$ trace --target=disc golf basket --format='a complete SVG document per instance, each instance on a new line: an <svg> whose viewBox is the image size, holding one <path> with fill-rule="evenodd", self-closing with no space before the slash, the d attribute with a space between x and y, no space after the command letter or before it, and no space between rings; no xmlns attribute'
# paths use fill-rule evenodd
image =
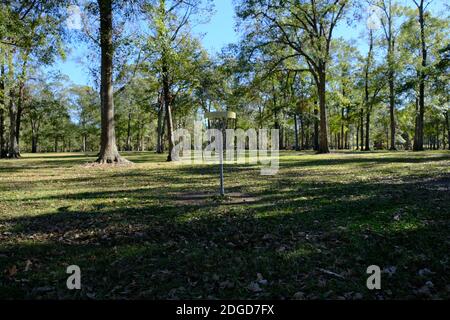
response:
<svg viewBox="0 0 450 320"><path fill-rule="evenodd" d="M223 143L221 148L219 148L219 158L220 180L220 196L225 196L224 181L224 146L226 143L225 139L225 135L226 129L230 127L235 129L236 121L236 113L230 112L224 111L226 112L210 112L206 113L206 117L210 122L212 128L220 130L222 134L223 139L222 140Z"/></svg>

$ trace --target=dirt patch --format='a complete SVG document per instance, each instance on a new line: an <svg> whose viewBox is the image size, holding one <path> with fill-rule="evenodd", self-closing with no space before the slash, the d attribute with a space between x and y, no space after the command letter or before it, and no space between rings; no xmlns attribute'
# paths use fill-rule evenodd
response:
<svg viewBox="0 0 450 320"><path fill-rule="evenodd" d="M174 202L178 205L195 205L202 206L224 204L226 205L231 204L247 204L257 202L262 198L238 192L227 193L225 197L221 198L218 194L210 193L204 193L178 193L173 195Z"/></svg>
<svg viewBox="0 0 450 320"><path fill-rule="evenodd" d="M103 169L119 167L121 168L124 167L130 167L134 165L134 163L130 161L126 161L128 162L110 163L103 163L91 162L80 165L79 167L84 168L96 168Z"/></svg>

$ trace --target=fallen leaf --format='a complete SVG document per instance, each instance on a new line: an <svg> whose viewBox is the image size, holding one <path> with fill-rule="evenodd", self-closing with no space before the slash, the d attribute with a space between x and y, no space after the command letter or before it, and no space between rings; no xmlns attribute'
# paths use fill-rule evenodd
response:
<svg viewBox="0 0 450 320"><path fill-rule="evenodd" d="M300 292L296 292L293 297L293 299L298 300L304 300L305 298L305 294L303 292L299 291Z"/></svg>
<svg viewBox="0 0 450 320"><path fill-rule="evenodd" d="M14 265L8 269L8 274L11 278L12 277L17 274L17 270L18 272L16 265Z"/></svg>
<svg viewBox="0 0 450 320"><path fill-rule="evenodd" d="M257 273L257 280L259 284L263 285L267 285L268 283L269 282L265 279L263 277L261 273Z"/></svg>
<svg viewBox="0 0 450 320"><path fill-rule="evenodd" d="M257 282L253 282L246 288L251 291L257 293L255 292L259 292L263 291Z"/></svg>
<svg viewBox="0 0 450 320"><path fill-rule="evenodd" d="M428 275L434 274L434 272L433 272L429 269L427 268L425 268L418 271L419 276L423 276L421 277Z"/></svg>
<svg viewBox="0 0 450 320"><path fill-rule="evenodd" d="M228 280L227 280L225 281L224 281L219 284L221 288L233 288L234 286L233 282L232 282Z"/></svg>
<svg viewBox="0 0 450 320"><path fill-rule="evenodd" d="M32 265L32 263L29 259L28 261L27 259L24 271L26 272L30 270Z"/></svg>
<svg viewBox="0 0 450 320"><path fill-rule="evenodd" d="M396 273L397 269L398 268L394 266L390 266L388 267L384 269L383 268L383 272L389 274L387 275L391 276Z"/></svg>

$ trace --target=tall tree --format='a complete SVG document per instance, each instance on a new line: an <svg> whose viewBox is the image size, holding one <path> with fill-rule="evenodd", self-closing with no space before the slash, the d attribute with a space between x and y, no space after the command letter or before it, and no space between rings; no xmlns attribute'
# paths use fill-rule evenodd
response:
<svg viewBox="0 0 450 320"><path fill-rule="evenodd" d="M385 72L384 68L375 66L374 51L374 38L373 31L369 29L369 49L365 60L364 71L364 104L366 116L365 123L365 130L364 151L371 151L370 143L370 139L371 117L373 110L374 105L379 102L381 90L383 89L383 81L382 81L385 76Z"/></svg>
<svg viewBox="0 0 450 320"><path fill-rule="evenodd" d="M190 35L190 23L195 13L206 13L203 0L184 1L176 0L158 0L155 4L145 6L150 23L149 27L151 34L148 39L147 52L150 60L154 62L161 84L159 101L161 105L158 118L158 152L162 152L163 147L162 138L165 128L167 132L168 152L167 161L172 161L172 151L175 144L173 132L174 128L174 107L177 96L185 89L187 85L194 89L196 85L192 81L198 71L197 62L201 61L204 54L198 41Z"/></svg>
<svg viewBox="0 0 450 320"><path fill-rule="evenodd" d="M421 151L425 148L423 146L424 140L424 125L425 103L425 91L426 73L428 50L427 46L425 33L426 21L426 11L427 7L431 4L433 0L413 0L418 10L418 21L420 28L421 61L421 67L419 71L419 89L418 106L419 110L416 116L416 124L413 149L415 151Z"/></svg>
<svg viewBox="0 0 450 320"><path fill-rule="evenodd" d="M1 15L7 19L7 22L1 21L2 32L0 42L7 46L4 52L8 58L8 90L11 96L9 100L10 133L8 157L17 159L20 155L19 141L22 113L23 115L25 87L28 75L30 62L34 58L41 65L46 65L53 61L54 57L58 55L63 55L61 43L62 28L60 21L62 14L57 8L66 1L62 0L47 2L49 1L25 0L20 3L21 4L8 2L1 7ZM14 63L20 64L20 68L14 68ZM15 75L15 69L18 69L18 75Z"/></svg>
<svg viewBox="0 0 450 320"><path fill-rule="evenodd" d="M113 90L113 57L114 53L113 38L113 19L112 0L98 0L100 23L100 38L101 60L101 83L100 87L101 105L101 134L100 151L97 162L102 164L109 163L118 163L127 162L127 160L121 157L117 149L115 129Z"/></svg>
<svg viewBox="0 0 450 320"><path fill-rule="evenodd" d="M400 12L399 8L395 5L395 0L376 0L372 3L380 8L383 15L381 18L381 24L387 48L387 56L386 54L388 69L388 73L387 77L389 90L389 104L390 126L390 150L396 150L396 123L395 116L396 94L395 90L396 70L396 63L395 59L397 32L395 22Z"/></svg>
<svg viewBox="0 0 450 320"><path fill-rule="evenodd" d="M424 126L425 100L425 82L426 74L425 69L427 65L427 46L425 36L425 13L426 7L433 1L417 0L419 1L413 0L418 10L418 20L420 28L421 56L421 68L419 72L419 82L418 113L416 116L416 124L414 140L413 151L423 151Z"/></svg>
<svg viewBox="0 0 450 320"><path fill-rule="evenodd" d="M350 6L348 0L322 0L318 1L294 0L281 1L273 0L256 0L254 1L244 1L238 9L238 16L244 21L250 21L249 28L249 37L256 41L255 48L274 43L287 49L285 58L298 57L305 59L309 70L312 74L317 88L320 116L319 153L329 153L328 139L326 94L327 78L327 69L330 56L330 47L334 31L337 24L343 17L346 9Z"/></svg>
<svg viewBox="0 0 450 320"><path fill-rule="evenodd" d="M0 50L0 58L2 59L0 67L0 123L0 158L2 158L6 157L7 151L6 153L5 146L5 112L6 108L5 101L6 101L5 96L5 64L4 66L5 61L4 60L5 56L2 51L4 50Z"/></svg>

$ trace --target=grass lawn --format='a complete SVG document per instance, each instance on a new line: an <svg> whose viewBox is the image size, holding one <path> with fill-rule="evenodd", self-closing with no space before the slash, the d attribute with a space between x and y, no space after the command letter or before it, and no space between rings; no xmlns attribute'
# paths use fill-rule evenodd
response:
<svg viewBox="0 0 450 320"><path fill-rule="evenodd" d="M93 155L71 154L25 154L21 160L0 160L0 298L165 299L247 298L252 299L349 299L450 298L450 151L420 153L402 152L386 153L382 152L370 153L345 152L328 155L282 151L279 174L269 177L260 175L259 167L250 165L231 165L226 168L226 188L234 195L223 202L208 195L216 193L218 182L217 167L204 165L184 166L165 163L165 157L151 153L130 153L124 155L134 162L133 166L112 168L90 167L84 164L94 160ZM75 264L81 267L82 290L69 291L66 287L66 267ZM382 270L381 290L369 291L366 286L368 265L378 265Z"/></svg>

